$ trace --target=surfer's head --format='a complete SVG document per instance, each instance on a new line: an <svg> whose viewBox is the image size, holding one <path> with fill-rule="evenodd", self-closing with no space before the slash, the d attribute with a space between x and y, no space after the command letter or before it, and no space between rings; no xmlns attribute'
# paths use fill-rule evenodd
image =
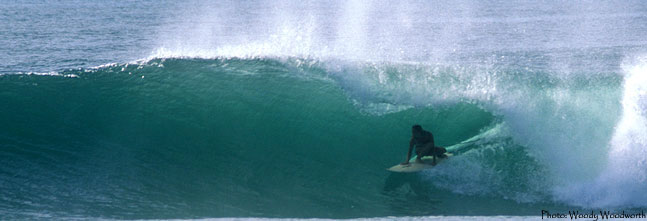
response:
<svg viewBox="0 0 647 221"><path fill-rule="evenodd" d="M422 131L422 127L420 125L416 124L417 125L413 125L412 128L412 133L415 134L420 134Z"/></svg>

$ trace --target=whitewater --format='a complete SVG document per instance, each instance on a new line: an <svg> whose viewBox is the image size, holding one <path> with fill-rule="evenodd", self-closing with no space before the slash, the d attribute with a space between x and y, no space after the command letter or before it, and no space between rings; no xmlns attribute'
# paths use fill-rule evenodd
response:
<svg viewBox="0 0 647 221"><path fill-rule="evenodd" d="M319 1L183 2L58 2L42 0L5 4L0 16L9 22L0 25L0 104L0 212L6 219L207 219L214 218L295 219L308 218L331 219L541 219L543 210L561 213L599 211L639 213L647 208L647 43L647 5L641 2L498 2L494 4L472 1L453 2ZM385 169L405 159L412 124L419 124L434 134L437 145L444 146L456 156L431 169L413 174L391 173Z"/></svg>

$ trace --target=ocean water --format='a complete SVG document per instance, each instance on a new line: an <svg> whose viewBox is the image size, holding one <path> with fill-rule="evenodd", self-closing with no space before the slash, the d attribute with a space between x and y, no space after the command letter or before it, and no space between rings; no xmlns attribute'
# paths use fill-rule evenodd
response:
<svg viewBox="0 0 647 221"><path fill-rule="evenodd" d="M267 218L376 219L541 219L542 210L557 212L601 210L639 212L647 208L647 29L647 4L641 1L519 2L495 1L241 1L103 1L99 2L37 0L0 3L0 145L0 216L4 219L152 219ZM384 169L405 160L412 124L419 124L434 134L437 143L456 155L431 170L411 174L391 173Z"/></svg>

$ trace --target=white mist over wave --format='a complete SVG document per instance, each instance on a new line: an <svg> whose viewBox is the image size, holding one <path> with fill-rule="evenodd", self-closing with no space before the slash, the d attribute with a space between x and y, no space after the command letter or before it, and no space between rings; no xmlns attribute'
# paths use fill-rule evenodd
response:
<svg viewBox="0 0 647 221"><path fill-rule="evenodd" d="M466 35L473 21L458 19L454 16L467 17L472 13L472 6L465 4L454 5L446 3L432 5L409 1L393 2L352 0L327 2L313 1L298 3L291 1L253 1L245 3L233 2L224 2L218 5L201 2L191 2L178 12L177 19L163 28L159 45L149 58L187 57L194 58L227 58L292 57L324 59L328 58L352 60L379 60L383 61L406 60L441 60L449 54L459 51L468 40ZM432 14L434 19L428 19L426 13ZM445 25L446 21L453 25Z"/></svg>
<svg viewBox="0 0 647 221"><path fill-rule="evenodd" d="M584 68L610 69L617 68L616 50L623 47L630 48L647 44L640 36L644 36L639 29L632 28L630 21L639 20L642 8L626 2L617 2L608 7L595 2L574 4L555 2L548 4L533 2L502 4L485 4L474 1L429 2L407 1L390 2L382 1L272 1L259 0L241 2L233 1L211 2L189 1L167 16L166 24L160 28L157 46L150 58L184 57L195 58L233 58L288 57L369 61L413 61L427 63L438 63L463 64L502 62L520 66L558 69L563 73ZM492 61L493 56L503 61Z"/></svg>
<svg viewBox="0 0 647 221"><path fill-rule="evenodd" d="M607 166L596 179L590 182L579 182L560 188L556 188L558 198L573 204L591 207L643 207L647 206L647 168L647 114L645 110L647 110L647 56L643 56L624 64L625 74L624 78L621 117L615 128L612 138L609 143L608 162Z"/></svg>
<svg viewBox="0 0 647 221"><path fill-rule="evenodd" d="M461 38L457 35L458 30L469 26L465 24L450 27L412 17L412 12L420 13L418 6L410 2L400 2L396 4L378 1L363 1L353 0L328 2L308 1L299 4L292 1L255 1L244 3L230 2L220 5L210 4L201 2L188 4L178 16L182 22L175 22L165 27L158 47L149 58L187 57L194 58L246 58L269 57L291 57L325 59L329 58L351 60L389 60L418 59L422 57L442 57L449 51L456 51ZM450 5L435 7L422 5L438 16L452 16L447 11L461 12ZM426 30L431 23L436 27L432 31ZM426 48L433 50L433 55Z"/></svg>

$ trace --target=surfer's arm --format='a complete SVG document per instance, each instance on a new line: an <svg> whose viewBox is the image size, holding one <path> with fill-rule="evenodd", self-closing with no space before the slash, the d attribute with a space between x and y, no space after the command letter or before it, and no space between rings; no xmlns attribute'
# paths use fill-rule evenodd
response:
<svg viewBox="0 0 647 221"><path fill-rule="evenodd" d="M413 138L413 136L410 141L410 143L408 151L406 160L401 164L405 165L409 163L409 161L410 157L411 159L411 153L414 145Z"/></svg>

